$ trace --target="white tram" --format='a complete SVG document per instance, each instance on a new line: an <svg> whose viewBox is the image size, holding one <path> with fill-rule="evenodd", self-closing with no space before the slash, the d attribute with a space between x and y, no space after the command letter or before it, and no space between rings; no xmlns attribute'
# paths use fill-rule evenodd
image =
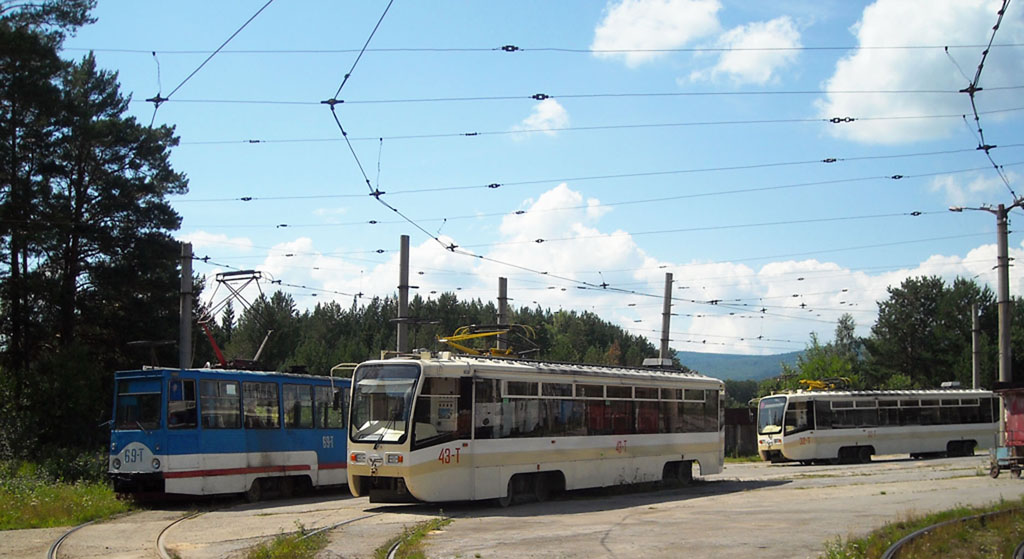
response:
<svg viewBox="0 0 1024 559"><path fill-rule="evenodd" d="M505 507L514 500L545 499L550 492L654 481L692 479L692 464L698 463L701 475L721 472L724 460L723 404L724 382L692 373L649 368L627 368L440 354L363 362L355 370L352 381L348 473L349 487L355 496L369 495L371 502L440 501L496 499Z"/></svg>
<svg viewBox="0 0 1024 559"><path fill-rule="evenodd" d="M774 462L797 461L805 463L828 461L835 463L869 462L872 455L893 454L909 454L913 457L944 453L950 456L973 455L975 448L985 449L995 445L998 426L998 402L993 393L981 390L924 390L920 391L801 391L764 397L758 403L757 433L759 454L763 460Z"/></svg>

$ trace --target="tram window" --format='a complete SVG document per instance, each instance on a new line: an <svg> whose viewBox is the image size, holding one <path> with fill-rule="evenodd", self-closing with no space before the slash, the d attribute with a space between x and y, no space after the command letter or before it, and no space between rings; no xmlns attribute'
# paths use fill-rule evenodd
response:
<svg viewBox="0 0 1024 559"><path fill-rule="evenodd" d="M939 406L939 400L921 400L920 404L921 404L922 407L929 406Z"/></svg>
<svg viewBox="0 0 1024 559"><path fill-rule="evenodd" d="M286 428L313 428L313 410L312 387L308 385L284 384L282 390L284 409L284 424Z"/></svg>
<svg viewBox="0 0 1024 559"><path fill-rule="evenodd" d="M821 400L816 400L814 403L815 415L815 422L816 429L831 429L834 421L833 414L829 401Z"/></svg>
<svg viewBox="0 0 1024 559"><path fill-rule="evenodd" d="M278 392L278 387L277 383L255 382L243 382L243 389L245 416L245 427L251 429L275 429L280 427L280 414Z"/></svg>
<svg viewBox="0 0 1024 559"><path fill-rule="evenodd" d="M118 392L116 400L115 428L134 430L140 429L145 430L158 429L160 425L161 391L161 381L155 380L123 380L118 383Z"/></svg>
<svg viewBox="0 0 1024 559"><path fill-rule="evenodd" d="M719 399L716 390L706 390L704 409L704 432L714 432L719 430Z"/></svg>
<svg viewBox="0 0 1024 559"><path fill-rule="evenodd" d="M660 412L659 416L660 426L660 432L665 433L680 433L684 432L682 402L667 401L663 400L660 404Z"/></svg>
<svg viewBox="0 0 1024 559"><path fill-rule="evenodd" d="M941 405L944 406L958 406L961 402L957 399L944 399L942 400L941 401Z"/></svg>
<svg viewBox="0 0 1024 559"><path fill-rule="evenodd" d="M683 400L683 389L675 389L661 388L661 400Z"/></svg>
<svg viewBox="0 0 1024 559"><path fill-rule="evenodd" d="M705 432L703 403L687 402L682 403L683 413L684 432Z"/></svg>
<svg viewBox="0 0 1024 559"><path fill-rule="evenodd" d="M931 425L940 424L939 407L935 406L930 406L926 407L922 406L920 413L920 425Z"/></svg>
<svg viewBox="0 0 1024 559"><path fill-rule="evenodd" d="M901 408L906 407L910 408L915 407L920 407L920 400L903 400L899 403Z"/></svg>
<svg viewBox="0 0 1024 559"><path fill-rule="evenodd" d="M877 402L873 400L858 400L853 403L856 408L873 408L877 407Z"/></svg>
<svg viewBox="0 0 1024 559"><path fill-rule="evenodd" d="M502 423L502 408L501 401L498 396L497 385L500 381L493 379L476 379L474 385L475 395L474 430L476 439L486 439L497 438L500 434L500 427Z"/></svg>
<svg viewBox="0 0 1024 559"><path fill-rule="evenodd" d="M808 401L791 401L789 403L785 413L784 426L784 431L787 435L807 430L813 427L813 408Z"/></svg>
<svg viewBox="0 0 1024 559"><path fill-rule="evenodd" d="M605 397L604 390L604 385L586 384L576 384L576 396L580 398L599 398L603 399Z"/></svg>
<svg viewBox="0 0 1024 559"><path fill-rule="evenodd" d="M573 394L573 388L572 384L554 383L541 383L541 395L547 397L555 397L572 398Z"/></svg>
<svg viewBox="0 0 1024 559"><path fill-rule="evenodd" d="M998 417L998 411L997 413L998 406L995 398L982 398L980 407L981 421L983 423L989 423L994 422L996 417Z"/></svg>
<svg viewBox="0 0 1024 559"><path fill-rule="evenodd" d="M654 401L642 401L634 403L637 417L636 426L636 433L643 434L658 433L658 427L659 405Z"/></svg>
<svg viewBox="0 0 1024 559"><path fill-rule="evenodd" d="M840 409L853 408L853 401L845 400L841 400L839 401L832 401L832 409Z"/></svg>
<svg viewBox="0 0 1024 559"><path fill-rule="evenodd" d="M505 396L538 396L538 382L507 381L505 388Z"/></svg>
<svg viewBox="0 0 1024 559"><path fill-rule="evenodd" d="M188 429L197 427L197 416L195 386L195 381L191 379L170 379L168 385L168 429Z"/></svg>
<svg viewBox="0 0 1024 559"><path fill-rule="evenodd" d="M635 399L658 400L658 388L640 387L639 386L635 388Z"/></svg>
<svg viewBox="0 0 1024 559"><path fill-rule="evenodd" d="M631 399L633 396L633 386L608 385L606 388L606 398Z"/></svg>
<svg viewBox="0 0 1024 559"><path fill-rule="evenodd" d="M421 393L424 395L458 395L458 378L430 377L425 379Z"/></svg>
<svg viewBox="0 0 1024 559"><path fill-rule="evenodd" d="M880 400L877 405L881 408L898 408L899 400Z"/></svg>
<svg viewBox="0 0 1024 559"><path fill-rule="evenodd" d="M921 425L921 409L917 407L901 407L900 412L900 425Z"/></svg>
<svg viewBox="0 0 1024 559"><path fill-rule="evenodd" d="M964 406L970 406L975 407L979 405L979 399L975 398L972 398L968 399L962 399L960 400L960 404Z"/></svg>
<svg viewBox="0 0 1024 559"><path fill-rule="evenodd" d="M684 400L689 401L703 402L705 399L705 394L703 390L686 389L684 392Z"/></svg>
<svg viewBox="0 0 1024 559"><path fill-rule="evenodd" d="M236 429L241 427L241 423L239 410L240 406L240 395L237 381L200 380L200 403L202 427L214 429Z"/></svg>
<svg viewBox="0 0 1024 559"><path fill-rule="evenodd" d="M334 402L334 398L331 386L314 386L316 427L319 428L328 428L335 429L344 427L344 423L345 411L347 407L346 402L348 394L345 390L341 389L337 392L340 401L339 406L335 409Z"/></svg>
<svg viewBox="0 0 1024 559"><path fill-rule="evenodd" d="M880 407L878 411L878 424L881 426L899 426L899 408L889 406L887 407Z"/></svg>
<svg viewBox="0 0 1024 559"><path fill-rule="evenodd" d="M445 378L429 377L425 380L424 389L428 389L428 385L435 384L430 390L431 394L421 394L416 400L413 421L413 449L421 448L457 439L469 439L471 435L472 381L470 377L456 378Z"/></svg>

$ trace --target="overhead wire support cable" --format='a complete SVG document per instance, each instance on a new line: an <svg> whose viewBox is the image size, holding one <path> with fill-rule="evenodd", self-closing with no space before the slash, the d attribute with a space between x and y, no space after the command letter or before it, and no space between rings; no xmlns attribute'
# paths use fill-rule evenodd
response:
<svg viewBox="0 0 1024 559"><path fill-rule="evenodd" d="M988 43L984 50L973 79L966 88L960 90L960 93L968 93L977 129L979 144L977 149L983 152L1013 197L1015 202L1019 199L1012 187L1008 178L1004 173L1002 169L993 159L990 152L995 146L986 142L981 124L976 102L976 93L984 89L979 86L985 62L994 42L996 33L1000 27L1002 20L1009 5L1010 0L1003 0L1002 7L998 10L996 23L993 27Z"/></svg>
<svg viewBox="0 0 1024 559"><path fill-rule="evenodd" d="M162 97L159 92L155 97L145 100L154 103L154 109L150 125L151 127L155 121L156 114L160 106L163 102L167 101L197 73L250 23L275 0L269 0L258 10L215 50L196 68L169 93L166 97ZM157 53L153 50L153 57Z"/></svg>

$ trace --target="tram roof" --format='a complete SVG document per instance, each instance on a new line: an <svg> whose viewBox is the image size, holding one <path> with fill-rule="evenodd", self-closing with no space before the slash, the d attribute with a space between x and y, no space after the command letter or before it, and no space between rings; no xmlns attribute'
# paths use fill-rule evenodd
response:
<svg viewBox="0 0 1024 559"><path fill-rule="evenodd" d="M649 380L678 380L685 379L723 383L720 379L693 372L649 367L633 367L532 360L525 359L470 355L442 352L436 355L410 356L402 356L389 360L375 361L379 363L396 359L400 360L419 361L441 365L466 365L493 370L502 370L510 373L580 375L623 379L627 378Z"/></svg>
<svg viewBox="0 0 1024 559"><path fill-rule="evenodd" d="M771 394L763 398L778 396L798 396L814 398L831 398L840 397L863 398L867 397L884 398L915 398L940 397L980 396L993 395L992 391L977 389L923 389L919 390L885 390L837 391L801 390Z"/></svg>

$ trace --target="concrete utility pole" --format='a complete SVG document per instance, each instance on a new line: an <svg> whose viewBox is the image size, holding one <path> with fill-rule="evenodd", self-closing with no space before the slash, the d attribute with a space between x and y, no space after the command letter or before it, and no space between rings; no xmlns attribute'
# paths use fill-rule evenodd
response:
<svg viewBox="0 0 1024 559"><path fill-rule="evenodd" d="M508 325L509 321L507 304L508 300L507 295L507 278L499 277L498 309L497 324L500 326ZM504 350L508 348L508 341L506 336L503 334L497 337L497 349Z"/></svg>
<svg viewBox="0 0 1024 559"><path fill-rule="evenodd" d="M978 303L973 303L971 307L972 321L972 389L979 389L980 385L981 351L980 346L980 325Z"/></svg>
<svg viewBox="0 0 1024 559"><path fill-rule="evenodd" d="M183 369L191 368L192 350L192 318L193 296L192 273L192 243L181 243L181 266L180 297L179 328L179 367Z"/></svg>
<svg viewBox="0 0 1024 559"><path fill-rule="evenodd" d="M672 358L669 354L670 328L672 300L672 289L673 277L672 273L666 273L665 278L665 283L662 318L662 332L658 358L646 358L643 362L643 366L648 366L666 368L671 368L673 364Z"/></svg>
<svg viewBox="0 0 1024 559"><path fill-rule="evenodd" d="M1009 275L1008 238L1008 215L1009 211L1024 204L1024 198L1018 198L1008 207L1001 203L994 209L990 206L984 206L976 208L969 208L957 206L948 208L954 212L961 212L966 209L986 211L995 215L997 220L997 293L998 317L999 383L1012 383L1011 338L1011 315L1009 295ZM997 443L1001 446L1005 444L1005 402L999 397L999 416L998 439Z"/></svg>
<svg viewBox="0 0 1024 559"><path fill-rule="evenodd" d="M399 353L404 353L408 352L408 326L407 322L408 314L409 286L409 235L402 235L400 241L400 270L399 297L397 324L397 346L396 348Z"/></svg>
<svg viewBox="0 0 1024 559"><path fill-rule="evenodd" d="M1009 275L1008 238L1008 215L1009 211L1024 204L1024 198L1020 198L1008 207L1001 203L995 208L985 206L974 208L956 206L948 208L954 212L961 212L966 209L984 211L994 214L997 219L997 289L998 323L999 369L999 382L1008 383L1012 381L1011 338L1011 315L1009 293Z"/></svg>

